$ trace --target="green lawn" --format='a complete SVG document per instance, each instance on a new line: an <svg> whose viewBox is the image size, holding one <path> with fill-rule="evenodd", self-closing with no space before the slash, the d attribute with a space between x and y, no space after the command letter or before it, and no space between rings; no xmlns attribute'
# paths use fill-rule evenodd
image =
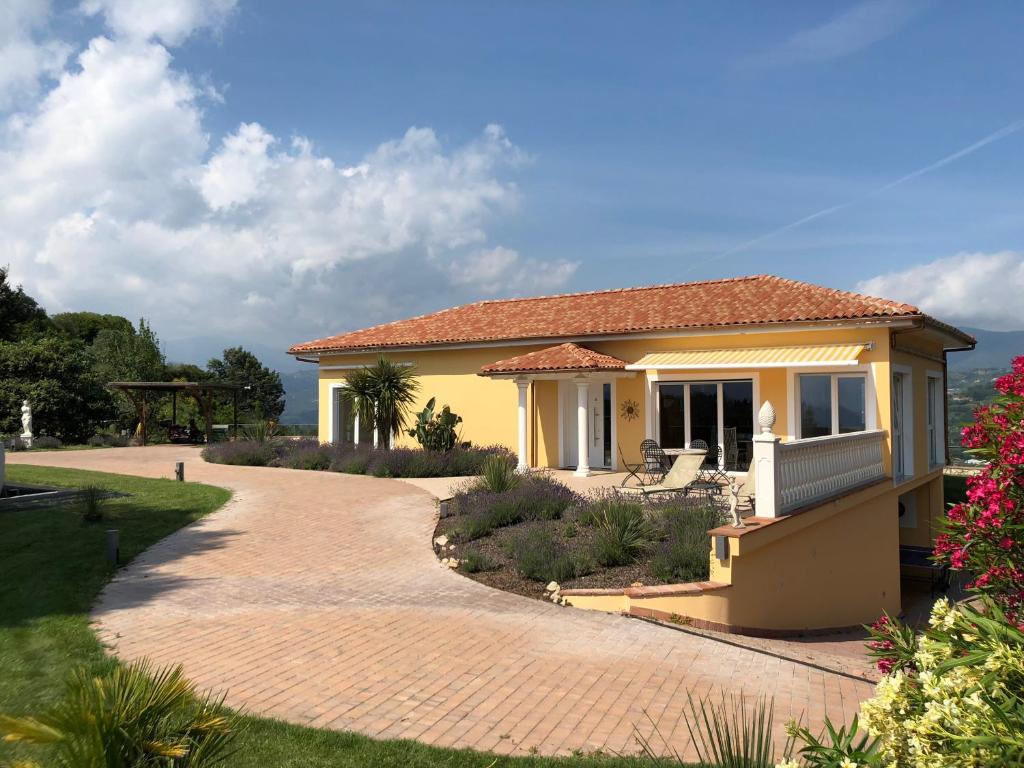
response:
<svg viewBox="0 0 1024 768"><path fill-rule="evenodd" d="M91 672L102 673L116 663L107 658L88 624L87 611L112 573L103 558L105 530L111 526L120 529L122 562L126 562L150 545L179 528L219 508L231 496L226 490L203 485L52 468L9 465L6 472L11 482L73 487L98 485L130 496L106 502L104 521L86 525L73 509L59 508L0 513L0 713L29 715L58 696L69 670L84 664ZM637 760L621 758L505 758L483 753L432 748L413 742L379 742L355 734L315 730L246 716L237 754L228 763L229 768L284 766L298 768L375 766L444 767L450 768L596 766L606 768L647 764ZM41 756L38 750L22 751L0 742L0 764L23 755Z"/></svg>

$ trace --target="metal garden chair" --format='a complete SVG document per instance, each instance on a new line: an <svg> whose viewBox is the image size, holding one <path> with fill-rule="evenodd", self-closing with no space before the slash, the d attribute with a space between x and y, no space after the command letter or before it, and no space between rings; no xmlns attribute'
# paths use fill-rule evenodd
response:
<svg viewBox="0 0 1024 768"><path fill-rule="evenodd" d="M670 458L654 439L644 439L641 444L641 451L644 461L644 479L642 484L647 485L660 482L668 471L671 465Z"/></svg>

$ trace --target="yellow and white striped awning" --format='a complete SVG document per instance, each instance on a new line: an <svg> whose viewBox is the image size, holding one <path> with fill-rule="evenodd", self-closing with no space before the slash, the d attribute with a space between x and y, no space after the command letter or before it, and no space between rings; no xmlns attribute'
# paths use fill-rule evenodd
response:
<svg viewBox="0 0 1024 768"><path fill-rule="evenodd" d="M655 352L644 355L640 360L626 366L626 370L684 370L739 369L836 366L857 365L859 356L865 348L870 348L870 343L846 344L718 349Z"/></svg>

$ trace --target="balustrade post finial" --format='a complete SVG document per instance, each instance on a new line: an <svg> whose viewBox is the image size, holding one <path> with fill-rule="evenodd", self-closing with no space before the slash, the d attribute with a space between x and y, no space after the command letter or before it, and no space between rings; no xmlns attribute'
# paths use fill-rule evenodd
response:
<svg viewBox="0 0 1024 768"><path fill-rule="evenodd" d="M758 423L763 434L771 434L772 430L776 421L776 412L770 401L766 400L762 405L758 414Z"/></svg>

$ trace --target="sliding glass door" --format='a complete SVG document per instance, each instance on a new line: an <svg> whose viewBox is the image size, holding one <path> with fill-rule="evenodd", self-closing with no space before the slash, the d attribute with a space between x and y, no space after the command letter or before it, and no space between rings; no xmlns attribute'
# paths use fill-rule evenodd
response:
<svg viewBox="0 0 1024 768"><path fill-rule="evenodd" d="M751 460L754 417L753 384L751 380L728 381L660 382L657 386L658 441L663 448L688 448L695 441L702 441L717 454L719 465L729 470L744 471Z"/></svg>

